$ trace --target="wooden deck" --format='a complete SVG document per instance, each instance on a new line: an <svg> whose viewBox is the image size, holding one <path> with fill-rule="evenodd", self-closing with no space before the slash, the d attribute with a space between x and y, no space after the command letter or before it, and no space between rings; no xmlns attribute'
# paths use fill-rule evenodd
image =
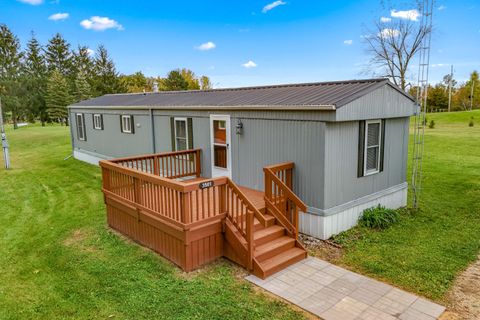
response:
<svg viewBox="0 0 480 320"><path fill-rule="evenodd" d="M107 219L109 226L163 255L186 271L192 270L219 257L224 256L238 263L262 278L306 257L306 251L298 241L298 211L307 209L291 190L293 162L265 168L265 192L237 185L228 177L206 178L201 176L200 149L102 161L103 190L107 209Z"/></svg>

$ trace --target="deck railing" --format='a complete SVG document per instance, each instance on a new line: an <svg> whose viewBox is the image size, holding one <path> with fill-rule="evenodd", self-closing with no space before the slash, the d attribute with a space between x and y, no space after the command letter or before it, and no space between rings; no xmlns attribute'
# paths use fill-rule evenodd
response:
<svg viewBox="0 0 480 320"><path fill-rule="evenodd" d="M298 238L298 231L299 211L305 212L307 208L303 202L292 190L292 180L294 164L293 162L289 162L266 167L264 168L265 184L265 198L266 206L287 230L292 235L296 238Z"/></svg>
<svg viewBox="0 0 480 320"><path fill-rule="evenodd" d="M125 167L135 169L140 171L167 178L173 179L191 176L200 177L201 171L201 161L200 157L201 153L201 149L193 149L189 150L169 152L148 155L129 157L116 159L109 161Z"/></svg>
<svg viewBox="0 0 480 320"><path fill-rule="evenodd" d="M179 231L192 229L224 218L228 219L238 232L246 244L247 260L247 268L252 269L252 265L254 250L254 217L258 218L265 225L265 218L230 178L222 177L193 182L173 180L183 176L200 175L200 150L190 150L185 152L149 155L144 156L100 161L103 179L103 190L106 202L111 201L119 202L129 207L138 220L142 214L158 219L168 225L176 227ZM179 161L187 162L192 161L196 164L192 167L179 165Z"/></svg>

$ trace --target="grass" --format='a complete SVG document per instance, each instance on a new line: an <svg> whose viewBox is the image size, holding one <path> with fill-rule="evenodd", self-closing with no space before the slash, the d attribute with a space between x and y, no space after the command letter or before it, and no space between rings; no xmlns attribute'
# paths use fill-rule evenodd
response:
<svg viewBox="0 0 480 320"><path fill-rule="evenodd" d="M101 178L99 168L71 159L63 160L71 151L68 128L56 126L44 127L33 126L7 132L11 147L12 169L8 171L3 170L3 161L0 169L0 319L153 319L297 319L303 316L285 304L255 292L251 285L237 277L238 268L223 260L193 274L186 275L159 256L114 234L106 228L103 200L100 190Z"/></svg>
<svg viewBox="0 0 480 320"><path fill-rule="evenodd" d="M471 263L476 260L480 249L480 110L472 112L464 112L433 114L428 114L428 121L435 120L435 128L425 130L424 177L421 198L421 209L415 212L408 210L401 210L400 221L389 229L379 231L358 227L338 236L336 240L344 245L345 251L340 263L352 269L387 281L396 285L436 300L442 300L457 275ZM472 116L476 126L467 126Z"/></svg>

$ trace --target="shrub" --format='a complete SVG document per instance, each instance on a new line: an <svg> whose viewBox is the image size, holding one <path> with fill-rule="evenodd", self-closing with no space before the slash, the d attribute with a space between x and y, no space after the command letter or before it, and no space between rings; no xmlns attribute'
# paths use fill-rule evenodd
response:
<svg viewBox="0 0 480 320"><path fill-rule="evenodd" d="M473 127L474 125L474 121L472 116L469 122L469 127Z"/></svg>
<svg viewBox="0 0 480 320"><path fill-rule="evenodd" d="M359 220L360 225L370 228L377 229L384 229L390 226L398 221L399 215L397 211L392 209L388 209L384 207L379 205L380 206L369 208L364 210L362 215Z"/></svg>
<svg viewBox="0 0 480 320"><path fill-rule="evenodd" d="M435 128L435 121L433 120L432 119L429 123L428 127L431 129Z"/></svg>

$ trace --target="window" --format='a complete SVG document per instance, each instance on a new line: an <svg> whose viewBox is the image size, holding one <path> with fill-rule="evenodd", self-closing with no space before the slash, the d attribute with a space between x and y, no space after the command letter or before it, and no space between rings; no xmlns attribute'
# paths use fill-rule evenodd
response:
<svg viewBox="0 0 480 320"><path fill-rule="evenodd" d="M93 128L97 130L103 130L103 116L100 114L93 114Z"/></svg>
<svg viewBox="0 0 480 320"><path fill-rule="evenodd" d="M382 122L379 120L375 120L366 122L365 135L364 163L364 174L367 175L377 173L380 171L380 154L381 150L382 130Z"/></svg>
<svg viewBox="0 0 480 320"><path fill-rule="evenodd" d="M131 115L122 115L120 116L121 126L121 132L126 133L133 134L134 132L134 125L133 116Z"/></svg>
<svg viewBox="0 0 480 320"><path fill-rule="evenodd" d="M188 132L187 119L185 118L174 118L174 123L175 145L175 149L176 151L187 150L189 145L188 142Z"/></svg>
<svg viewBox="0 0 480 320"><path fill-rule="evenodd" d="M86 141L85 125L84 118L84 114L78 113L76 114L76 118L77 136L78 140Z"/></svg>

